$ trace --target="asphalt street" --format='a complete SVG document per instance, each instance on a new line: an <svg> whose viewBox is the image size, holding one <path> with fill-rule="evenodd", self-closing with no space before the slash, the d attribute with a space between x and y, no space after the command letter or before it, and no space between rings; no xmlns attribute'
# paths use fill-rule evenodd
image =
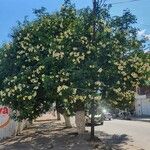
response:
<svg viewBox="0 0 150 150"><path fill-rule="evenodd" d="M108 143L111 142L111 138L113 137L115 139L116 145L119 144L125 145L124 146L125 148L127 144L129 147L123 149L129 149L134 150L132 149L139 150L150 150L150 123L146 122L136 121L118 120L113 120L111 121L105 121L103 126L97 126L95 127L96 133L97 135L102 137L103 134L105 136L104 140L107 136L107 140L109 139ZM134 146L134 148L130 148L130 146ZM113 140L112 142L114 142Z"/></svg>

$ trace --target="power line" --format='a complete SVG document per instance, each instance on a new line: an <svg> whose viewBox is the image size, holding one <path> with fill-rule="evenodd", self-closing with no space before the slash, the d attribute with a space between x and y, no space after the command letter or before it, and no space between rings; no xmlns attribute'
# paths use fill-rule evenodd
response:
<svg viewBox="0 0 150 150"><path fill-rule="evenodd" d="M150 27L150 23L149 25L147 24L138 24L142 26L146 26Z"/></svg>
<svg viewBox="0 0 150 150"><path fill-rule="evenodd" d="M109 4L113 5L126 3L136 2L141 0L129 0L127 1L123 1L112 3Z"/></svg>
<svg viewBox="0 0 150 150"><path fill-rule="evenodd" d="M127 1L123 1L112 3L108 3L112 5L127 3L130 3L140 1L142 0L129 0ZM148 24L140 24L138 25L150 27L150 25Z"/></svg>

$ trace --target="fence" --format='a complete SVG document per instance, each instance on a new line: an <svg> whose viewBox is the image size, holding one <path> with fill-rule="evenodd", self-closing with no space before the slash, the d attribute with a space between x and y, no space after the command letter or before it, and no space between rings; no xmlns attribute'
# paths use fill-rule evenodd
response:
<svg viewBox="0 0 150 150"><path fill-rule="evenodd" d="M10 116L11 112L9 108L4 106L0 106L0 140L5 138L10 137L19 133L28 125L28 122L25 120L21 121L23 122L18 122L11 119Z"/></svg>

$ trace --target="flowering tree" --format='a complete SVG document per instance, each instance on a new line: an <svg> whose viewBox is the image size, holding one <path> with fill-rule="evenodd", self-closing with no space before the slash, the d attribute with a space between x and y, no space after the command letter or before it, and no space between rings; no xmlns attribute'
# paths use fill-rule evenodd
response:
<svg viewBox="0 0 150 150"><path fill-rule="evenodd" d="M5 74L3 70L2 73L3 78L0 80L4 83L1 88L1 93L2 103L9 105L13 109L19 111L19 114L16 116L20 119L27 118L31 119L35 118L42 113L47 111L50 107L53 102L59 105L59 111L64 112L69 116L72 112L72 102L69 101L73 98L72 94L76 93L76 89L73 84L70 79L70 73L72 73L72 69L75 62L73 58L78 56L72 56L71 53L74 48L75 42L74 44L73 38L75 38L75 32L74 28L76 19L76 10L71 6L69 2L66 2L62 7L61 11L58 13L50 15L45 13L41 10L36 10L37 20L33 22L28 22L18 27L13 34L13 43L7 48L4 47L1 54L1 63L2 69L6 70ZM7 72L12 67L14 71L10 70L9 75ZM8 61L8 68L6 65Z"/></svg>
<svg viewBox="0 0 150 150"><path fill-rule="evenodd" d="M137 29L131 26L136 22L135 17L129 11L125 11L122 16L111 17L109 11L109 7L105 6L102 7L96 2L96 11L93 15L93 10L88 8L77 11L70 1L66 0L60 12L52 14L45 13L43 10L36 10L37 19L31 22L27 22L21 25L14 31L12 43L3 47L0 54L0 80L2 84L0 86L1 90L0 93L1 103L8 105L17 112L17 118L22 119L26 118L31 119L35 118L44 112L48 111L54 101L58 104L59 111L69 115L77 111L77 112L82 111L82 121L76 121L82 123L82 132L84 131L84 106L86 102L107 100L107 103L114 107L128 107L130 103L134 100L134 96L135 88L139 85L141 80L145 77L147 77L142 74L149 69L149 62L145 63L141 57L142 49L142 41L138 40L137 35ZM94 23L94 31L93 28L93 21Z"/></svg>

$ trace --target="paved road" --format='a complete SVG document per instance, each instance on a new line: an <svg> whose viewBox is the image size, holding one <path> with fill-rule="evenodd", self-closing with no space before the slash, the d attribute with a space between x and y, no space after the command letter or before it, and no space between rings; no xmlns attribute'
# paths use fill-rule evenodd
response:
<svg viewBox="0 0 150 150"><path fill-rule="evenodd" d="M111 142L111 138L110 137L112 137L119 140L119 142L117 144L120 142L121 143L125 145L129 145L128 149L133 150L133 149L138 150L150 150L150 123L146 122L135 121L118 120L114 120L110 121L106 121L103 126L96 126L96 134L99 135L101 134L102 137L102 133L98 132L101 131L105 133L105 138L107 137L107 141L109 136L109 139ZM130 146L134 146L132 145L136 146L133 148L129 148ZM107 136L106 135L107 133Z"/></svg>

